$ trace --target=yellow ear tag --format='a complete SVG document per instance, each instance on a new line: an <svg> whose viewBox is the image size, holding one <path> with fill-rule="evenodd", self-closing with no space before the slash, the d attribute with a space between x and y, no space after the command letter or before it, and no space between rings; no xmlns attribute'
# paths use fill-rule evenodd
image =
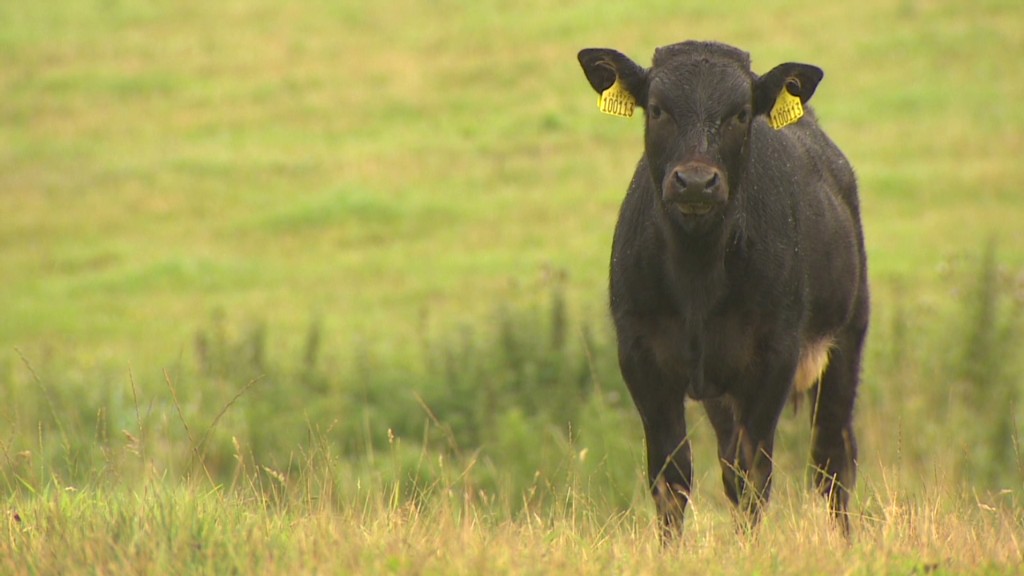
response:
<svg viewBox="0 0 1024 576"><path fill-rule="evenodd" d="M772 127L777 130L796 122L804 115L804 111L800 98L789 93L787 89L783 87L774 105L769 114L769 122Z"/></svg>
<svg viewBox="0 0 1024 576"><path fill-rule="evenodd" d="M636 100L620 83L617 77L616 81L607 89L601 93L598 104L601 112L611 115L626 118L632 117L636 106Z"/></svg>

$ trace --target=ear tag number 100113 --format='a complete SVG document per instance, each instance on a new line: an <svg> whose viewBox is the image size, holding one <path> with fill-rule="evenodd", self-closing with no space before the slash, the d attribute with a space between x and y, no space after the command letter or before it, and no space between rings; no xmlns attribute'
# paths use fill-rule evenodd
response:
<svg viewBox="0 0 1024 576"><path fill-rule="evenodd" d="M598 102L600 111L606 114L626 118L632 117L636 106L636 101L632 94L628 92L617 79L612 86L602 92Z"/></svg>
<svg viewBox="0 0 1024 576"><path fill-rule="evenodd" d="M774 129L779 130L798 121L804 114L802 103L800 98L791 94L784 86L779 94L775 103L769 114L769 123Z"/></svg>

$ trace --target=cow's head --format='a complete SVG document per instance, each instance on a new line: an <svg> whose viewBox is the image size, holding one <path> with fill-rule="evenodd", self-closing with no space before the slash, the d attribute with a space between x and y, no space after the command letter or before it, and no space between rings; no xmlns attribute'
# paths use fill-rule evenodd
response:
<svg viewBox="0 0 1024 576"><path fill-rule="evenodd" d="M805 64L783 63L759 78L751 71L749 54L733 47L717 43L690 41L658 48L655 52L652 66L645 69L618 51L601 48L583 49L578 56L588 81L600 95L616 82L635 99L637 105L646 111L645 153L653 181L668 220L690 233L703 233L722 221L749 160L751 127L755 117L769 113L783 89L805 102L810 99L823 75L819 68Z"/></svg>

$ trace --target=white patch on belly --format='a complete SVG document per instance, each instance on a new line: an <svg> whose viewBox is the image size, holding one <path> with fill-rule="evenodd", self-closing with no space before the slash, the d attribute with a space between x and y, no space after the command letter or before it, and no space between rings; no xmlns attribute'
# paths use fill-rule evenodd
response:
<svg viewBox="0 0 1024 576"><path fill-rule="evenodd" d="M818 382L828 365L830 351L834 345L834 338L829 337L816 341L807 343L803 346L794 379L793 388L794 393L805 392Z"/></svg>

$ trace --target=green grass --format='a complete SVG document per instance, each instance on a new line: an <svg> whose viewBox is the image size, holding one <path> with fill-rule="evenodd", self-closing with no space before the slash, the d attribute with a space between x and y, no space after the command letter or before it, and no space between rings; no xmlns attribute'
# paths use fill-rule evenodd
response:
<svg viewBox="0 0 1024 576"><path fill-rule="evenodd" d="M847 543L832 529L823 502L802 492L781 489L755 537L739 535L727 509L721 501L710 500L693 505L682 540L665 550L658 545L653 513L605 512L589 498L586 485L574 484L551 493L548 507L518 511L515 503L488 501L487 496L457 482L457 468L431 487L420 503L402 503L403 484L371 479L353 487L336 482L346 462L320 452L308 461L314 464L294 475L252 467L242 449L237 452L238 473L230 487L214 487L199 483L175 483L151 477L136 484L96 490L57 485L12 503L0 528L0 569L7 573L308 573L469 574L492 573L660 573L675 571L714 574L815 573L839 570L846 574L998 574L1020 564L1019 508L1006 494L983 497L934 489L909 499L897 483L881 483L863 493L854 541ZM549 490L540 482L533 490Z"/></svg>
<svg viewBox="0 0 1024 576"><path fill-rule="evenodd" d="M853 573L998 572L1020 567L1022 467L1016 428L1024 369L1019 359L1024 197L1024 74L1014 57L1024 53L1024 7L1014 0L831 3L647 2L635 4L522 2L232 3L62 0L0 3L0 491L10 512L0 524L0 572L144 571L505 572L662 572L680 566L720 573L825 572L838 563ZM699 492L681 552L662 554L652 542L651 507L643 486L640 426L617 373L605 308L608 252L616 213L641 147L642 123L602 116L574 57L583 46L614 46L646 64L654 47L687 38L719 39L749 49L758 72L790 59L820 65L827 74L813 101L822 123L850 158L860 177L875 311L858 417L863 471L857 494L857 540L849 548L835 542L815 501L802 493L807 441L804 414L784 419L778 444L779 496L760 535L737 540L721 491L710 431L694 411Z"/></svg>
<svg viewBox="0 0 1024 576"><path fill-rule="evenodd" d="M568 7L392 4L377 8L343 8L317 3L284 9L271 4L152 6L67 2L60 5L4 7L0 165L5 314L0 343L28 348L57 342L86 356L145 365L167 362L204 316L217 308L259 315L288 333L302 328L312 313L328 314L333 334L353 334L406 344L415 337L414 318L426 311L440 322L471 320L497 301L515 298L547 267L568 270L571 301L597 314L602 306L610 230L640 144L640 124L599 116L573 56L581 45L615 45L645 62L654 46L684 37L715 37L749 48L760 71L785 58L814 61L828 74L815 103L826 127L848 153L861 175L872 270L881 303L892 281L913 284L922 299L936 302L946 298L934 270L997 234L1007 246L1020 244L1021 125L1022 74L1004 62L1024 44L1017 26L1024 18L1012 2L975 6L869 3L856 11L783 2L759 16L734 17L737 7L726 3L689 9L670 2L623 10L577 4ZM1016 251L1004 255L1015 266L1022 260Z"/></svg>

